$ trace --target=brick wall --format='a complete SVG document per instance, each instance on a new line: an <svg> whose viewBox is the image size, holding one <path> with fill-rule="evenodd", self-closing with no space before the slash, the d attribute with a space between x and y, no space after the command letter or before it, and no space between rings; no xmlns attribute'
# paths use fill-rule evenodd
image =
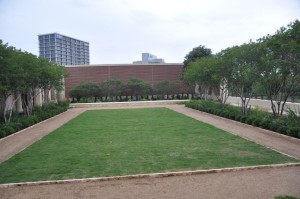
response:
<svg viewBox="0 0 300 199"><path fill-rule="evenodd" d="M81 82L92 82L99 83L105 80L111 79L115 78L120 80L125 83L131 78L139 78L143 80L153 86L157 82L165 80L171 81L179 84L178 89L178 93L184 92L186 93L188 89L181 80L181 75L183 64L149 64L145 65L131 64L126 65L125 64L121 65L99 65L67 66L68 76L65 80L65 93L68 98L70 90Z"/></svg>

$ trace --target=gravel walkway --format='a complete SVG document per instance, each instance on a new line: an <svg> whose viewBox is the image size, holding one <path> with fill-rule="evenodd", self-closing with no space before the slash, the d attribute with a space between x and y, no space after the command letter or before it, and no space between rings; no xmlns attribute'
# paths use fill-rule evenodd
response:
<svg viewBox="0 0 300 199"><path fill-rule="evenodd" d="M51 198L56 199L60 198L83 199L87 198L116 199L135 199L158 199L162 198L167 199L194 199L205 198L222 199L226 198L235 199L271 199L279 195L287 195L300 196L300 171L299 167L284 167L286 168L265 169L231 172L187 176L183 176L160 178L134 179L128 180L118 180L98 182L94 182L69 184L15 187L0 189L0 198L5 199L26 199Z"/></svg>
<svg viewBox="0 0 300 199"><path fill-rule="evenodd" d="M293 167L273 168L220 173L186 176L181 176L161 178L154 178L92 182L70 184L30 186L0 188L0 198L147 198L252 198L273 198L278 195L292 195L300 197L300 166L291 166ZM163 105L166 107L212 125L260 144L277 150L294 157L300 158L300 140L283 136L261 129L229 120L190 109L180 105ZM0 163L17 153L76 116L89 109L77 108L71 109L55 117L36 125L10 137L0 140Z"/></svg>

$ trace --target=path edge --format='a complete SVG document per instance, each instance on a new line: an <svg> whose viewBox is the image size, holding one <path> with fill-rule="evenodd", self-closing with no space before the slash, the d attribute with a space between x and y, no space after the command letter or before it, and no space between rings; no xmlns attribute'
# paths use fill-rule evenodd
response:
<svg viewBox="0 0 300 199"><path fill-rule="evenodd" d="M283 134L267 129L262 128L257 126L252 125L238 121L224 117L209 113L205 112L195 109L185 106L183 106L183 107L197 111L202 112L200 113L205 114L216 118L221 119L225 121L230 121L234 123L237 123L241 125L249 127L253 127L259 129L265 133L268 134L270 134L277 137L287 139L285 140L300 142L300 138L297 138ZM190 115L189 117L191 117ZM205 121L204 123L206 123ZM217 128L219 128L218 126Z"/></svg>
<svg viewBox="0 0 300 199"><path fill-rule="evenodd" d="M252 170L265 169L282 168L287 167L300 166L300 163L283 163L285 164L280 164L264 165L254 166L236 167L216 169L202 170L195 170L181 171L173 172L157 173L143 174L129 175L119 176L103 177L99 177L79 179L56 180L48 181L25 182L20 183L16 183L0 184L0 189L7 188L15 187L36 186L42 185L65 184L82 183L91 182L109 181L118 180L140 179L155 178L159 178L177 176L184 176L197 175L228 172L243 171Z"/></svg>

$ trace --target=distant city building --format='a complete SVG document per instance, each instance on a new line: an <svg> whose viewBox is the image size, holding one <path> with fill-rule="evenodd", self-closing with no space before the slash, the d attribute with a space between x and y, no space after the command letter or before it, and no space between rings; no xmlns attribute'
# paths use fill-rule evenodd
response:
<svg viewBox="0 0 300 199"><path fill-rule="evenodd" d="M149 53L142 53L142 60L140 61L134 61L133 64L148 64L161 63L165 63L164 59L158 58L156 58L158 57L154 55Z"/></svg>
<svg viewBox="0 0 300 199"><path fill-rule="evenodd" d="M54 62L61 65L76 65L89 64L89 43L87 42L76 39L63 35L56 33L50 33L52 34L48 34L38 35L39 41L39 57L46 58L53 62Z"/></svg>

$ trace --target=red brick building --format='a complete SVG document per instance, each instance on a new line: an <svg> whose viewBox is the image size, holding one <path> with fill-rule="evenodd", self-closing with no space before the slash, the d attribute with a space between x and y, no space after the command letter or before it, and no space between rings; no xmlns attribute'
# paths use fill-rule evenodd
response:
<svg viewBox="0 0 300 199"><path fill-rule="evenodd" d="M175 63L173 64L125 64L103 65L86 65L66 66L68 73L68 77L65 78L65 94L67 98L69 95L69 91L78 84L82 82L92 82L99 83L105 80L112 79L118 79L125 83L131 78L138 78L143 80L153 86L155 83L166 80L179 84L177 93L188 93L188 89L181 80L181 76L183 64L179 63Z"/></svg>

